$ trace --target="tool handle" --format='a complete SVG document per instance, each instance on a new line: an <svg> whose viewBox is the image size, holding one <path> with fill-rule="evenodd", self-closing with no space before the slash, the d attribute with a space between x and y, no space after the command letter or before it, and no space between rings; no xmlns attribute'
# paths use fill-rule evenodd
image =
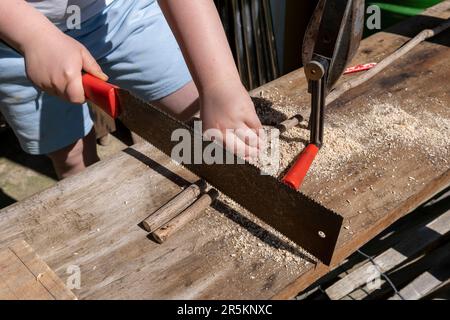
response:
<svg viewBox="0 0 450 320"><path fill-rule="evenodd" d="M86 99L98 106L113 118L117 118L119 115L119 108L120 104L117 92L118 87L97 78L87 73L82 76L83 87L85 92Z"/></svg>
<svg viewBox="0 0 450 320"><path fill-rule="evenodd" d="M282 181L287 185L296 190L300 189L307 174L311 166L319 151L319 147L314 144L309 144L303 151L300 155L296 162L288 172Z"/></svg>
<svg viewBox="0 0 450 320"><path fill-rule="evenodd" d="M367 64L361 64L356 66L350 67L345 70L344 75L346 75L360 72L365 71L367 71L373 68L378 64L376 63L369 63Z"/></svg>

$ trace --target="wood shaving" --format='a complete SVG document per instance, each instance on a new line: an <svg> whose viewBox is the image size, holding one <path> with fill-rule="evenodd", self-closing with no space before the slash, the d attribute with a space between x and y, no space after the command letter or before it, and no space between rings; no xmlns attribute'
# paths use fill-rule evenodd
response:
<svg viewBox="0 0 450 320"><path fill-rule="evenodd" d="M324 144L309 173L317 179L331 179L339 175L352 158L365 158L369 164L378 156L380 150L390 150L401 149L406 151L421 150L433 165L447 164L450 157L450 119L439 117L425 109L417 114L413 115L402 109L398 103L393 102L387 103L374 100L373 103L347 114L328 112L325 124L325 133ZM281 135L280 148L280 166L276 176L280 178L304 148L309 140L309 132L306 128L306 122L301 125ZM289 99L277 96L276 90L275 94L265 98L270 99L257 108L263 123L267 124L286 119L300 113L304 118L308 118L305 109L294 105Z"/></svg>
<svg viewBox="0 0 450 320"><path fill-rule="evenodd" d="M262 263L270 263L275 266L281 268L287 268L291 274L299 274L306 267L315 261L313 258L295 244L279 233L256 218L232 200L225 196L221 195L219 199L221 203L221 209L222 215L208 209L206 216L208 231L216 241L220 241L223 245L229 247L231 258L241 262L252 262L256 259Z"/></svg>
<svg viewBox="0 0 450 320"><path fill-rule="evenodd" d="M447 163L450 154L450 119L440 118L425 110L417 115L411 115L394 102L384 103L374 100L373 103L353 112L345 114L328 113L325 128L325 143L309 173L318 180L337 177L352 159L366 159L367 165L377 169L374 160L379 154L380 148L391 150L398 147L404 150L421 148L433 164ZM212 233L217 240L230 247L232 253L230 257L239 261L258 258L262 263L271 263L281 268L286 268L292 274L297 274L314 262L313 258L291 241L259 220L228 198L222 195L220 199L225 205L226 212L222 215L207 213L208 232ZM268 94L263 92L260 98L255 100L259 117L265 126L275 126L285 120L299 114L308 120L309 110L307 106L300 107L274 89ZM281 135L280 146L279 169L273 175L280 178L309 141L309 132L306 128L306 121L299 126ZM369 190L374 191L374 187L370 185ZM344 229L351 230L348 224ZM411 176L408 180L415 181ZM355 187L354 192L359 192ZM351 201L347 200L349 206Z"/></svg>

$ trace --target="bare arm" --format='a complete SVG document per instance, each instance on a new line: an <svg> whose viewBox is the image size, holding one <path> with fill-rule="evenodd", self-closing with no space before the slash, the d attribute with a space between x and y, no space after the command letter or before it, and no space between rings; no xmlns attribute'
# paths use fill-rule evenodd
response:
<svg viewBox="0 0 450 320"><path fill-rule="evenodd" d="M205 91L209 88L218 85L226 81L241 82L234 62L230 48L216 9L212 0L198 0L194 1L176 0L161 0L160 4L169 23L181 47L194 78L196 85L200 91Z"/></svg>
<svg viewBox="0 0 450 320"><path fill-rule="evenodd" d="M40 12L23 0L0 0L0 38L23 55L25 60L27 75L34 84L43 90L62 97L72 102L80 103L85 101L81 80L81 74L83 70L93 74L100 78L107 79L101 69L85 47L73 39L67 36L56 27Z"/></svg>
<svg viewBox="0 0 450 320"><path fill-rule="evenodd" d="M2 0L0 3L0 38L2 39L12 47L24 55L25 48L28 44L32 44L36 38L36 32L38 29L40 34L45 34L50 35L59 31L46 17L23 0Z"/></svg>
<svg viewBox="0 0 450 320"><path fill-rule="evenodd" d="M200 94L202 119L204 123L204 129L215 128L222 130L231 129L237 129L241 131L231 137L227 136L224 139L227 145L234 144L231 148L240 153L244 147L257 147L258 143L256 135L248 132L260 129L261 124L256 114L253 103L242 84L218 13L212 0L159 0L160 5L178 41ZM249 154L256 150L250 150Z"/></svg>

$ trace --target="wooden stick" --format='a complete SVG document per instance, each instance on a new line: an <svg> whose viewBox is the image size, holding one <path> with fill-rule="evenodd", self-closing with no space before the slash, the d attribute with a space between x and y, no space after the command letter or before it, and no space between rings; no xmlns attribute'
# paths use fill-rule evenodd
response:
<svg viewBox="0 0 450 320"><path fill-rule="evenodd" d="M391 55L384 59L373 68L369 70L360 76L344 82L333 90L327 97L326 103L329 104L341 97L344 93L361 85L374 77L393 63L408 53L424 41L437 35L450 28L450 19L433 29L428 29L424 30ZM300 123L297 118L302 116L297 115L283 122L278 126L282 128L280 131L285 132L290 130Z"/></svg>
<svg viewBox="0 0 450 320"><path fill-rule="evenodd" d="M295 116L280 123L277 127L278 130L279 128L280 133L283 133L288 131L300 124L304 119L303 118L301 115L295 115Z"/></svg>
<svg viewBox="0 0 450 320"><path fill-rule="evenodd" d="M327 104L328 104L336 100L346 92L366 82L371 79L386 68L412 50L418 45L424 41L437 35L450 28L450 19L433 29L428 29L424 30L391 55L384 59L373 68L360 76L345 82L340 85L328 95L327 100Z"/></svg>
<svg viewBox="0 0 450 320"><path fill-rule="evenodd" d="M142 222L143 226L145 230L151 233L155 231L167 223L183 211L192 204L195 200L206 188L206 182L202 180L188 187L170 201L164 205L151 215Z"/></svg>
<svg viewBox="0 0 450 320"><path fill-rule="evenodd" d="M212 189L207 193L203 195L195 202L188 208L176 217L163 227L153 232L153 236L156 241L161 244L165 242L170 236L182 228L190 222L194 220L199 217L201 213L205 210L217 199L219 195L218 191Z"/></svg>

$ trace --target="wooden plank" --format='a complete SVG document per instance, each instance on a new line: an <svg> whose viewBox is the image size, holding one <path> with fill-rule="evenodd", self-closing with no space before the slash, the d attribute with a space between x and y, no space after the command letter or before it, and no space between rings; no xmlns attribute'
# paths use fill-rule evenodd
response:
<svg viewBox="0 0 450 320"><path fill-rule="evenodd" d="M400 296L396 294L388 300L419 300L423 298L432 292L443 283L442 281L429 272L426 272L417 278L410 284L404 288L399 292ZM436 270L433 271L436 272Z"/></svg>
<svg viewBox="0 0 450 320"><path fill-rule="evenodd" d="M46 263L35 254L33 249L24 241L20 241L12 244L9 248L22 262L40 283L51 295L56 300L73 300L77 298L65 285L49 267Z"/></svg>
<svg viewBox="0 0 450 320"><path fill-rule="evenodd" d="M272 248L271 242L276 240L274 236L256 233L265 231L252 223L250 233L240 224L247 219L244 215L217 207L181 230L163 245L157 245L139 225L144 218L179 193L182 187L199 180L146 143L131 149L105 162L97 164L79 176L61 182L55 187L2 211L0 215L0 242L7 242L17 238L26 238L62 279L66 280L68 266L79 266L81 270L81 288L75 292L79 298L159 298L188 297L220 298L225 287L230 297L245 297L256 292L262 298L271 296L288 281L293 272L300 272L307 262L302 259L286 268L284 259L266 264L264 258L279 259L280 253L291 257L290 248ZM245 283L239 279L231 286L226 284L237 274L244 274ZM253 246L268 251L252 255L251 250ZM247 246L248 253L244 255L240 244ZM271 257L271 249L278 254Z"/></svg>
<svg viewBox="0 0 450 320"><path fill-rule="evenodd" d="M450 185L450 173L447 155L435 158L442 160L442 164L432 164L432 159L420 147L411 152L406 148L399 148L389 151L382 147L378 151L378 157L368 159L363 155L350 158L340 169L340 173L329 179L312 179L305 182L304 191L326 205L334 209L345 217L348 230L344 230L335 254L335 261L341 261L401 217L410 212ZM355 119L364 119L375 99L379 105L393 103L407 114L417 114L426 104L426 110L432 114L431 119L449 119L450 115L448 94L432 85L448 75L449 62L443 55L449 53L448 31L441 36L425 43L368 83L346 94L328 108L328 119L348 114L341 123L358 123ZM437 17L448 18L450 5L447 0L423 14L432 18L419 17L392 29L392 33L379 33L364 41L353 64L380 60L404 44L409 38L400 34L413 36L428 25L435 26L443 21ZM271 83L253 93L264 98L283 99L284 103L299 108L296 112L308 117L309 99L304 94L306 87L303 74L295 72L278 81ZM283 299L292 297L299 288L304 288L328 272L330 268L319 265L314 272L308 272L274 297ZM442 126L442 132L448 132L447 126ZM368 143L361 140L361 144Z"/></svg>
<svg viewBox="0 0 450 320"><path fill-rule="evenodd" d="M442 259L435 261L435 265L429 271L425 272L415 279L409 284L399 291L399 295L397 294L393 295L389 300L418 300L423 298L431 293L441 286L445 284L449 280L450 276L450 246L448 245L440 250L443 250L442 255L443 255Z"/></svg>
<svg viewBox="0 0 450 320"><path fill-rule="evenodd" d="M179 193L182 187L194 182L198 179L147 144L142 144L94 166L80 175L58 183L55 187L0 212L0 244L21 238L26 239L64 281L67 277L68 266L79 266L81 273L81 288L75 292L82 299L109 298L142 298L250 299L291 298L330 270L326 266L313 264L304 252L244 211L235 208L225 197L203 216L186 226L161 246L153 242L138 224L148 215ZM356 157L348 160L334 180L310 180L305 182L305 192L342 214L349 228L342 231L335 258L337 264L389 225L415 208L441 190L450 185L450 174L448 166L434 164L428 156L418 151L413 160L405 156L405 148L399 148L394 155L381 148L377 158ZM350 115L358 119L364 116L370 100L367 93L387 99L384 95L387 82L392 95L405 110L414 115L420 110L419 105L426 103L428 112L438 118L450 118L447 106L448 96L445 88L433 85L448 77L450 49L446 46L429 42L424 44L368 84L344 96L330 111L330 115ZM294 73L276 81L261 89L269 96L278 94L285 102L305 113L309 104L303 70ZM382 33L364 41L358 60L367 61L382 58L404 43L407 38L394 34ZM450 1L444 1L437 9L435 16L445 16L450 8ZM407 101L412 91L418 92L414 105ZM385 173L399 167L395 179ZM386 169L381 177L372 165ZM432 160L442 163L442 155L437 154ZM420 27L409 23L409 27L413 32ZM445 43L449 37L446 32L440 39ZM414 183L409 183L410 172L414 173ZM357 124L350 116L348 124ZM296 146L299 140L293 140L292 147ZM361 192L353 192L355 185Z"/></svg>
<svg viewBox="0 0 450 320"><path fill-rule="evenodd" d="M444 194L439 195L425 205L408 216L403 218L377 236L361 249L362 254L373 257L391 248L396 246L402 241L411 238L411 230L417 230L425 226L448 210L450 210L450 205L448 205L450 197L450 190ZM436 257L434 248L430 248L431 252L427 250L417 258L410 259L406 262L388 272L387 274L397 287L401 287L422 273L430 269L440 257ZM336 268L318 281L314 283L314 287L327 288L336 282L356 270L369 261L367 258L360 253L355 253ZM374 299L386 299L392 291L392 287L381 276L380 281L380 288L372 286L371 282L369 286L366 285L352 292L348 297L351 300ZM323 295L328 300L325 293Z"/></svg>
<svg viewBox="0 0 450 320"><path fill-rule="evenodd" d="M385 273L404 262L408 259L418 254L446 234L450 232L450 210L430 223L418 230L412 230L409 234L402 242L373 258L373 260L376 265L377 271ZM356 289L365 284L372 281L379 276L379 272L373 272L374 266L371 261L366 263L325 290L330 299L334 300L338 300L349 294Z"/></svg>
<svg viewBox="0 0 450 320"><path fill-rule="evenodd" d="M13 299L30 300L53 300L53 298L49 292L40 284L34 276L13 252L9 248L2 251L0 257L0 269L2 272L1 279L8 291L2 298L7 299L15 298ZM2 291L6 290L4 287Z"/></svg>
<svg viewBox="0 0 450 320"><path fill-rule="evenodd" d="M425 252L416 258L408 261L386 273L386 274L397 289L400 289L406 286L423 273L428 272L436 266L444 262L450 249L450 243L447 243L442 246ZM384 277L380 276L377 286L373 286L372 283L359 288L347 296L353 300L373 300L388 299L394 292L393 287L388 283Z"/></svg>
<svg viewBox="0 0 450 320"><path fill-rule="evenodd" d="M363 253L373 256L390 248L398 245L398 243L406 239L411 238L411 230L416 230L431 222L435 218L450 210L450 190L443 194L439 195L409 216L404 218L378 236L367 245L362 248ZM448 240L444 237L416 257L408 258L407 261L394 268L387 273L391 281L395 284L396 288L401 288L410 282L419 275L429 270L436 265L436 262L442 260L445 253L444 247L436 247ZM379 283L381 287L368 286L366 285L349 294L352 300L371 299L369 300L387 299L392 294L393 288L382 276ZM450 250L450 243L446 243L447 250ZM352 256L363 257L359 253ZM333 282L329 282L325 287L330 286ZM352 269L346 274L350 273L357 269Z"/></svg>
<svg viewBox="0 0 450 320"><path fill-rule="evenodd" d="M433 292L424 299L439 300L450 300L450 279L446 281Z"/></svg>
<svg viewBox="0 0 450 320"><path fill-rule="evenodd" d="M38 257L34 253L31 247L24 241L15 241L8 247L0 251L0 300L64 300L77 298L65 286L52 270Z"/></svg>

